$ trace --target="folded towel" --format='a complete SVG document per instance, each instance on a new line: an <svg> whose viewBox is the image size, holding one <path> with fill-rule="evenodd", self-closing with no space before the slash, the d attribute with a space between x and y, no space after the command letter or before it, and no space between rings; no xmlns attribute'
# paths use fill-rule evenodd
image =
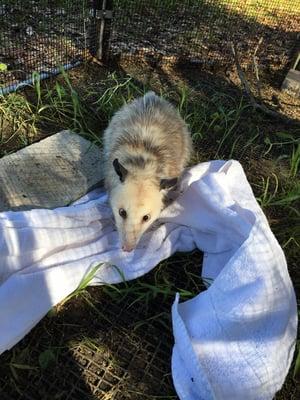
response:
<svg viewBox="0 0 300 400"><path fill-rule="evenodd" d="M172 358L172 372L175 388L181 400L238 399L250 400L272 399L283 383L291 363L295 345L297 325L297 312L295 294L288 273L285 257L269 226L265 216L257 203L241 166L237 161L214 161L197 165L186 172L180 184L181 193L177 200L164 210L156 227L145 234L133 253L125 253L121 250L105 192L101 189L91 192L72 205L52 210L38 209L21 212L0 212L0 353L12 347L55 305L77 288L85 274L98 263L102 264L91 284L115 283L136 278L148 272L161 261L177 251L189 251L198 248L204 252L202 276L213 279L211 286L191 300L180 304L177 295L172 308L173 329L175 341Z"/></svg>

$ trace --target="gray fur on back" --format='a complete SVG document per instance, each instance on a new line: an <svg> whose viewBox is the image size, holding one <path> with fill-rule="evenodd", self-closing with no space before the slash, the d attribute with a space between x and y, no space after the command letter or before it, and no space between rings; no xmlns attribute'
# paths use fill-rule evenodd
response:
<svg viewBox="0 0 300 400"><path fill-rule="evenodd" d="M149 178L158 178L156 179L179 177L190 158L192 145L191 142L191 137L187 126L177 111L169 102L158 96L153 92L148 92L144 97L138 98L132 102L123 106L118 112L116 112L104 133L104 153L106 168L106 186L108 190L119 183L119 179L113 168L113 160L117 158L122 165L132 174L146 173L148 171Z"/></svg>

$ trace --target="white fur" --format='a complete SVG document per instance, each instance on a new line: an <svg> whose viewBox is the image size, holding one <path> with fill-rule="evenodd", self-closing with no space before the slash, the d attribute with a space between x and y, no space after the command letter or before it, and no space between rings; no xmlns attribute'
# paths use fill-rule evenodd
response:
<svg viewBox="0 0 300 400"><path fill-rule="evenodd" d="M104 134L104 152L106 164L106 176L105 181L122 246L124 250L131 251L137 244L142 235L159 216L164 206L164 199L165 191L160 188L163 179L170 179L179 177L190 156L191 150L191 138L186 125L177 112L167 101L157 96L153 92L149 92L142 98L137 99L130 104L124 106L115 114ZM116 159L126 173L122 177L113 164ZM119 213L120 209L125 209L127 218L122 218ZM151 216L147 222L143 218L147 215Z"/></svg>

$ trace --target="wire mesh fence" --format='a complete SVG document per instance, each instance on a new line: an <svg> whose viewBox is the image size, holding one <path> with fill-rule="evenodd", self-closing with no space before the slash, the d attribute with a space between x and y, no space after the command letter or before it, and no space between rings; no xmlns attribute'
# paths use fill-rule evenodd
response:
<svg viewBox="0 0 300 400"><path fill-rule="evenodd" d="M0 1L0 61L2 68L0 75L0 87L10 86L15 87L23 81L30 78L34 71L46 74L51 74L60 66L71 66L81 59L85 49L92 45L87 43L88 33L89 11L86 1L71 1L67 0L41 1L31 0L26 2L16 0Z"/></svg>
<svg viewBox="0 0 300 400"><path fill-rule="evenodd" d="M296 0L263 0L259 1L247 0L187 0L179 2L172 0L150 1L144 0L137 2L133 0L128 1L116 0L114 4L114 17L109 49L111 56L126 57L138 56L149 62L156 63L195 63L206 69L224 71L231 68L234 64L231 46L231 42L237 44L240 51L241 62L245 67L250 66L253 52L258 43L262 43L257 53L263 72L275 74L279 71L284 73L297 44L300 22L300 3Z"/></svg>
<svg viewBox="0 0 300 400"><path fill-rule="evenodd" d="M273 74L285 70L293 54L299 38L300 14L299 0L182 0L114 0L73 0L36 1L0 0L0 88L10 87L14 88L23 81L29 79L34 71L47 75L57 72L59 66L71 67L91 55L101 58L111 59L128 58L141 58L151 63L196 63L207 69L226 69L234 65L230 44L232 40L239 45L243 65L249 63L253 49L261 38L262 44L258 52L260 63L265 72Z"/></svg>
<svg viewBox="0 0 300 400"><path fill-rule="evenodd" d="M182 254L164 261L164 267L152 272L142 281L140 286L118 285L121 294L123 289L128 294L112 296L118 292L106 292L99 287L91 288L85 296L72 300L69 306L62 307L59 312L47 317L18 344L13 352L7 352L2 355L0 366L0 400L51 400L55 399L72 400L106 400L177 399L172 382L170 367L173 343L170 310L175 294L173 285L163 292L160 286L155 293L149 289L156 279L160 279L159 275L163 273L166 278L172 275L172 281L178 288L184 278L186 290L182 296L205 287L197 274L202 257L197 251L191 254L188 263ZM195 279L187 275L187 271L195 273Z"/></svg>

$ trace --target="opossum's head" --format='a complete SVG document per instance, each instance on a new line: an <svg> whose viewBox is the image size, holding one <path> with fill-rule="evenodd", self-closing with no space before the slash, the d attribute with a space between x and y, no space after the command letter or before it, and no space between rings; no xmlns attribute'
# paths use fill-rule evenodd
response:
<svg viewBox="0 0 300 400"><path fill-rule="evenodd" d="M116 185L111 191L110 196L110 201L116 224L120 237L121 245L123 250L129 252L133 250L136 246L144 232L151 226L154 221L158 219L163 208L164 191L162 190L175 185L177 180L176 178L172 179L145 178L146 175L132 174L115 159L113 164L116 172L120 180L120 184Z"/></svg>

